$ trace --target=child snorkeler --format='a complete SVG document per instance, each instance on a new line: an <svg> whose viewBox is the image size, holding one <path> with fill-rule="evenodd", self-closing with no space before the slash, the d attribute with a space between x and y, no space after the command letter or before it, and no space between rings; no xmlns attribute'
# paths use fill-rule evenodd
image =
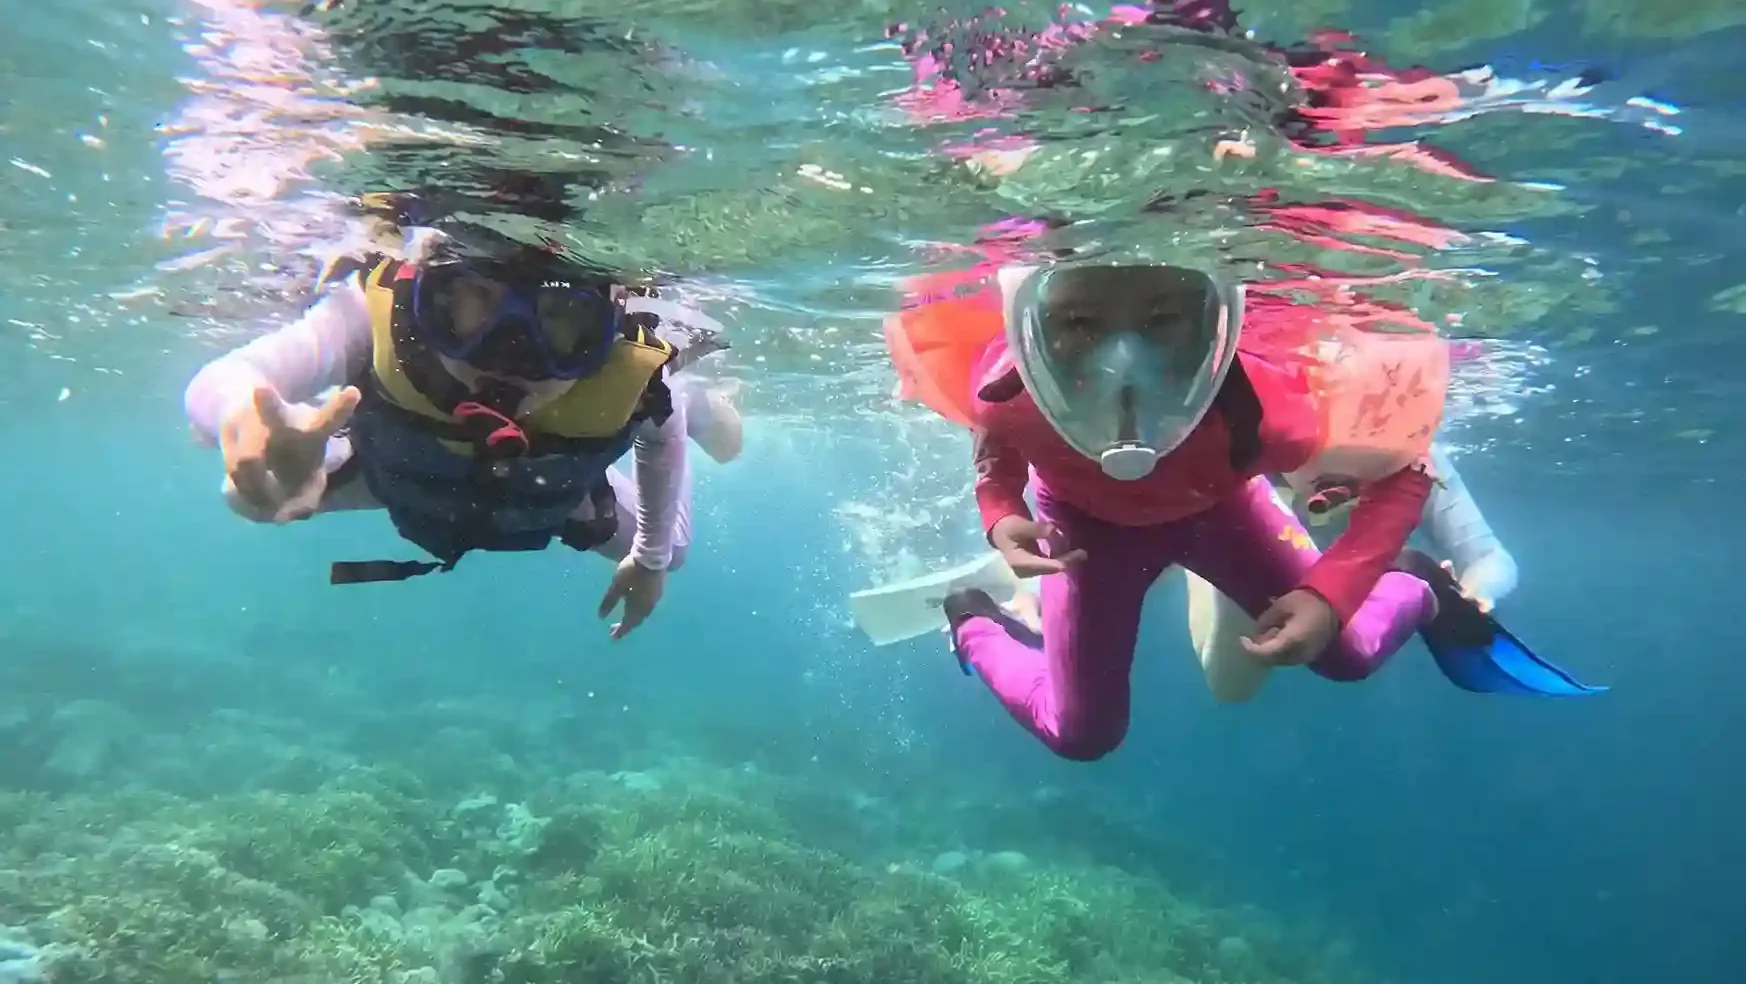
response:
<svg viewBox="0 0 1746 984"><path fill-rule="evenodd" d="M1129 719L1129 678L1145 595L1164 570L1179 564L1206 580L1256 621L1254 631L1240 642L1247 657L1265 666L1306 665L1326 679L1367 679L1415 632L1423 633L1444 672L1459 685L1484 692L1571 694L1592 691L1532 655L1469 599L1441 565L1405 547L1434 485L1424 457L1434 418L1416 455L1365 479L1347 530L1323 555L1261 475L1300 475L1335 460L1354 461L1352 449L1330 447L1322 406L1302 367L1280 363L1243 346L1243 291L1199 271L1176 267L1070 261L1042 267L1007 266L999 271L999 329L910 317L893 319L887 336L910 391L974 430L977 503L988 539L1014 575L1042 578L1039 634L1006 612L975 582L929 586L949 625L960 666L982 679L1015 719L1062 757L1087 761L1108 754L1124 739ZM1372 380L1383 399L1400 398L1405 379Z"/></svg>

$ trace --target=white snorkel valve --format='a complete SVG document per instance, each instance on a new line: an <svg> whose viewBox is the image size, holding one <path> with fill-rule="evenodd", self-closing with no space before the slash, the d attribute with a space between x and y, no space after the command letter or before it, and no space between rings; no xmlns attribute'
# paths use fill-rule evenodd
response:
<svg viewBox="0 0 1746 984"><path fill-rule="evenodd" d="M1137 442L1125 442L1101 451L1099 458L1100 468L1106 476L1119 481L1135 481L1144 478L1151 473L1162 456L1157 450Z"/></svg>

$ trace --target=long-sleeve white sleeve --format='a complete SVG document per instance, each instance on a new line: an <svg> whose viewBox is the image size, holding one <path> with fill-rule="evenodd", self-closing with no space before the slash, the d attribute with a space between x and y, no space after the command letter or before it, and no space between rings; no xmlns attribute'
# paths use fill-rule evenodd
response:
<svg viewBox="0 0 1746 984"><path fill-rule="evenodd" d="M1432 447L1433 463L1440 486L1435 488L1427 501L1422 521L1426 534L1438 550L1454 564L1457 577L1465 589L1495 601L1500 600L1515 589L1518 577L1517 565L1510 553L1503 546L1477 506L1453 462L1441 446Z"/></svg>
<svg viewBox="0 0 1746 984"><path fill-rule="evenodd" d="M640 425L633 443L634 477L637 491L636 518L637 531L629 555L639 565L652 570L666 570L671 563L675 542L680 501L683 494L688 463L686 456L686 426L683 401L675 400L673 412L662 425L647 420Z"/></svg>

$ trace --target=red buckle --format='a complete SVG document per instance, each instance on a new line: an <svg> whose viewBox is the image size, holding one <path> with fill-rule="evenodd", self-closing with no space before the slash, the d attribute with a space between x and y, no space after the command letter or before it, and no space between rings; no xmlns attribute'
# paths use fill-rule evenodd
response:
<svg viewBox="0 0 1746 984"><path fill-rule="evenodd" d="M484 440L484 448L496 455L506 457L516 457L527 453L530 447L529 439L519 424L505 414L478 402L468 401L456 405L453 415L464 425L482 423L489 427Z"/></svg>

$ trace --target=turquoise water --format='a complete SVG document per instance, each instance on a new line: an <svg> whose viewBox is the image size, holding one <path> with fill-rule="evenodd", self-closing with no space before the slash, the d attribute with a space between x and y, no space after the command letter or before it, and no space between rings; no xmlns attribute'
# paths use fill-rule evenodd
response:
<svg viewBox="0 0 1746 984"><path fill-rule="evenodd" d="M899 108L914 76L900 44L924 30L964 41L970 5L834 4L336 4L150 3L33 8L0 39L0 323L8 468L0 709L0 981L873 982L1731 982L1739 979L1740 781L1734 618L1741 347L1741 12L1736 5L1493 3L1408 12L1379 5L1250 5L1238 13L1254 37L1219 46L1135 32L1061 55L1079 79L983 120L918 119ZM1558 704L1472 698L1446 686L1416 643L1361 687L1282 676L1253 705L1214 705L1189 657L1178 582L1158 587L1141 642L1132 736L1094 765L1053 760L956 669L937 636L874 649L850 625L849 592L970 555L978 545L962 436L895 400L878 328L903 277L971 262L964 248L1012 215L1064 220L1040 245L1096 246L1173 261L1218 257L1260 279L1363 283L1381 300L1469 340L1447 433L1469 484L1523 569L1510 623L1610 695ZM696 546L649 626L613 645L593 613L606 565L576 556L474 557L456 574L383 589L330 590L328 561L398 551L381 518L351 514L280 529L243 524L223 507L216 456L189 443L180 393L200 364L297 310L322 250L358 232L344 196L405 189L445 194L515 236L553 235L580 258L686 278L688 297L728 324L734 346L710 374L740 384L748 447L725 467L697 456ZM1259 52L1338 27L1389 64L1552 84L1605 70L1580 98L1518 89L1431 116L1356 127L1360 145L1434 147L1484 183L1385 157L1318 156L1272 133L1279 70ZM543 221L487 184L504 172L549 174L571 214ZM1043 143L1012 175L974 173L947 148L1006 137ZM1017 5L976 28L1012 32L1049 24L1053 7ZM1272 201L1394 218L1396 226L1340 226L1325 212L1269 212ZM1000 63L958 68L969 88L1011 88ZM1214 143L1247 135L1255 155L1214 158Z"/></svg>

